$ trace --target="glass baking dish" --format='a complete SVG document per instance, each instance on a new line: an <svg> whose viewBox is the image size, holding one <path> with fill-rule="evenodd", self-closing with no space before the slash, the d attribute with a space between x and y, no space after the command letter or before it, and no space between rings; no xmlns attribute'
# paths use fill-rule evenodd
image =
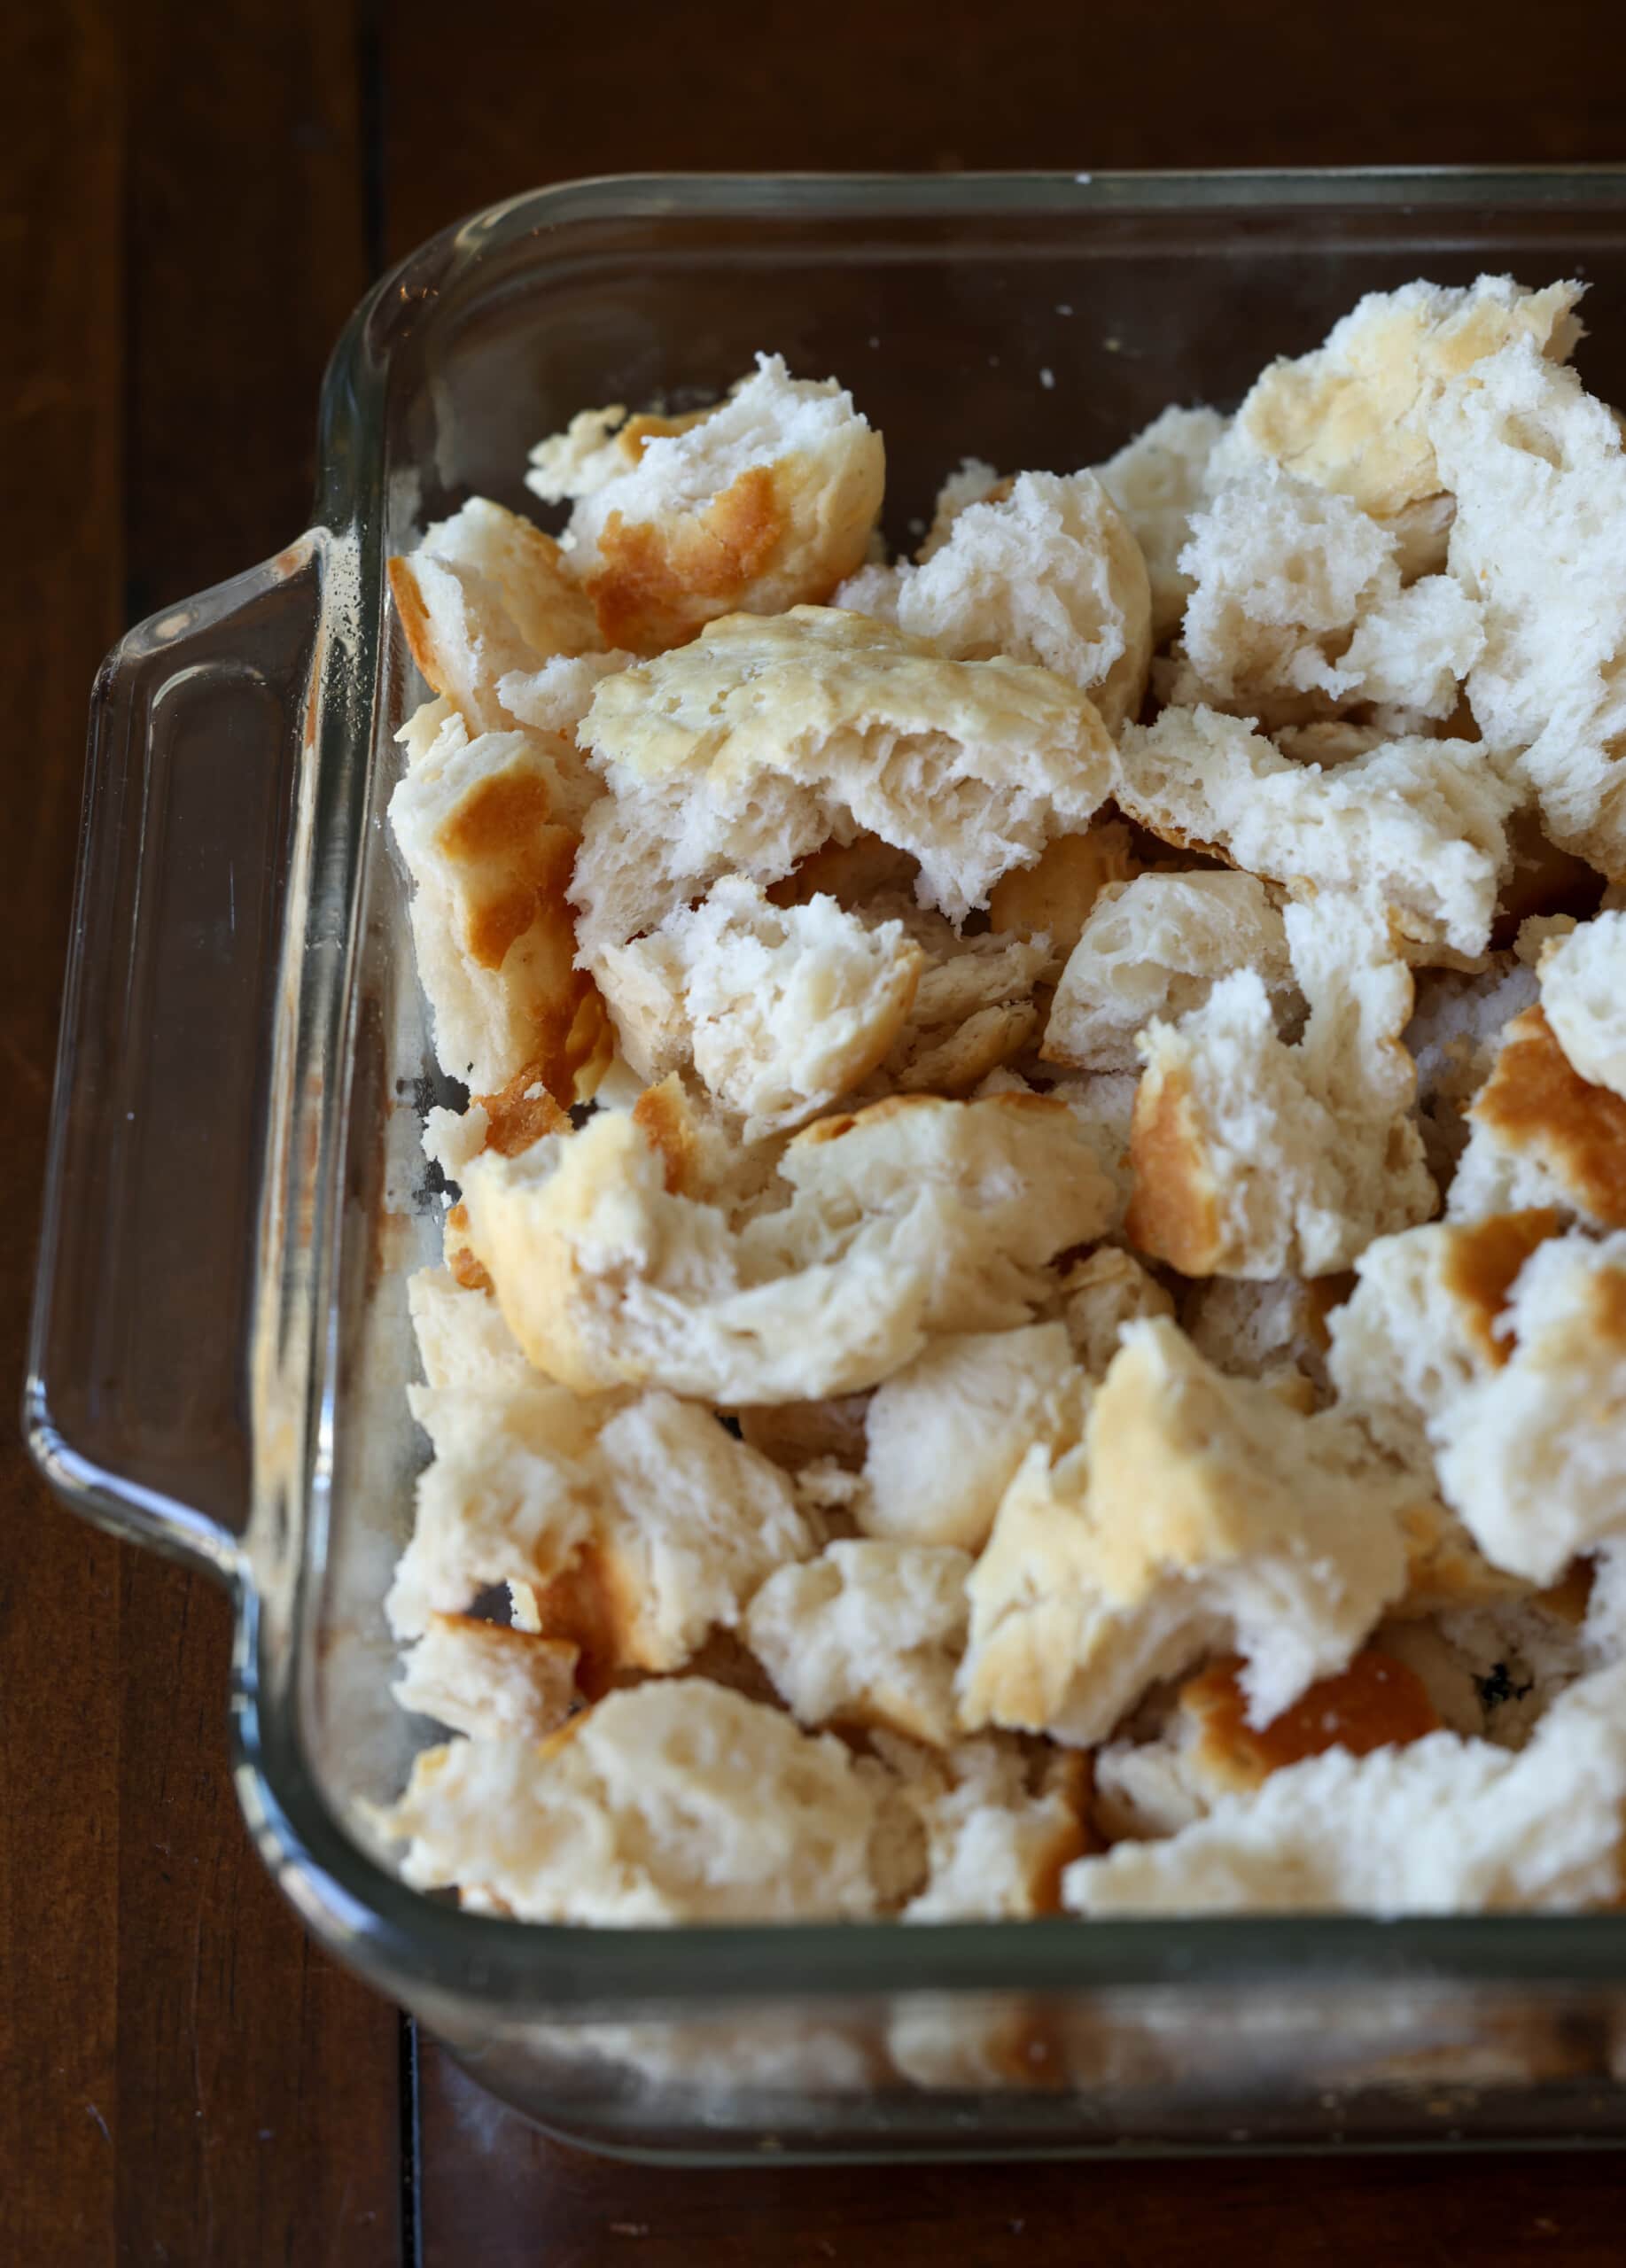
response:
<svg viewBox="0 0 1626 2268"><path fill-rule="evenodd" d="M620 179L521 196L439 236L373 291L338 345L324 388L315 524L279 557L131 631L98 677L25 1422L41 1470L91 1519L215 1570L235 1596L234 1765L243 1806L269 1867L318 1938L441 2036L486 2084L555 2132L591 2147L684 2158L1101 2153L1618 2141L1626 2120L1626 1917L1222 1920L587 1931L471 1915L402 1888L368 1840L363 1805L401 1783L415 1728L387 1697L394 1663L379 1606L423 1454L401 1398L414 1363L402 1285L440 1242L417 1135L438 1081L408 941L402 877L381 827L411 674L385 600L385 558L473 491L521 506L526 447L584 404L708 400L766 346L808 376L838 372L888 439L888 535L910 544L945 470L973 452L1007 468L1097 462L1171 400L1233 402L1270 354L1306 349L1365 289L1510 268L1532 281L1577 272L1596 284L1581 364L1595 391L1626 403L1626 171Z"/></svg>

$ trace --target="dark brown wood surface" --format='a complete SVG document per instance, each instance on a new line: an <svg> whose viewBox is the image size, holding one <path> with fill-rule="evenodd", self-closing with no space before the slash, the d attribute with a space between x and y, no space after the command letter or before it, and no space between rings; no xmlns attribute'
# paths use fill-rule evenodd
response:
<svg viewBox="0 0 1626 2268"><path fill-rule="evenodd" d="M805 2264L1280 2263L1621 2262L1623 2166L1608 2156L1087 2168L982 2167L686 2174L603 2164L542 2140L424 2046L415 2134L399 2018L308 1946L247 1847L225 1769L226 1611L212 1587L100 1537L55 1509L20 1457L14 1421L78 804L86 695L97 659L128 621L275 550L305 521L320 366L366 275L463 211L548 178L648 167L1207 164L1626 159L1626 19L1591 0L1325 11L1270 0L1214 5L889 8L857 0L730 17L639 0L601 12L494 1L462 16L424 0L240 0L229 9L165 0L21 0L0 15L0 82L10 99L0 172L0 613L10 665L0 895L0 1037L13 1168L0 1254L0 2258L29 2268L111 2262L392 2264L420 2248L426 2268Z"/></svg>

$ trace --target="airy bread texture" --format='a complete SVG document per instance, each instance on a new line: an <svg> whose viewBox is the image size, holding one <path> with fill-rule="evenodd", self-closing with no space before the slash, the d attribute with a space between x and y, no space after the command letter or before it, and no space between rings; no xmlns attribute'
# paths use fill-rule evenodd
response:
<svg viewBox="0 0 1626 2268"><path fill-rule="evenodd" d="M414 1388L413 1411L430 1435L435 1456L419 1481L416 1525L385 1604L393 1628L406 1637L432 1629L435 1613L459 1613L492 1585L524 1588L529 1627L580 1651L583 1689L597 1689L623 1668L671 1671L685 1664L712 1629L735 1627L745 1603L773 1569L817 1548L786 1477L767 1459L731 1437L709 1411L652 1393L618 1409L611 1399L585 1404L544 1380L508 1387Z"/></svg>
<svg viewBox="0 0 1626 2268"><path fill-rule="evenodd" d="M1556 362L1567 358L1583 330L1573 311L1586 287L1567 281L1529 293L1508 276L1482 276L1471 287L1444 289L1420 281L1388 293L1368 293L1332 330L1323 346L1298 359L1275 361L1255 384L1235 418L1232 447L1239 461L1256 454L1277 462L1306 481L1350 498L1365 511L1392 524L1457 484L1436 461L1431 414L1455 381L1517 339Z"/></svg>
<svg viewBox="0 0 1626 2268"><path fill-rule="evenodd" d="M1438 574L1403 587L1395 535L1345 497L1265 463L1251 466L1221 486L1195 517L1179 564L1192 582L1181 632L1185 656L1200 693L1189 695L1271 725L1299 725L1337 706L1370 701L1404 710L1420 721L1448 718L1484 641L1475 602L1456 580Z"/></svg>
<svg viewBox="0 0 1626 2268"><path fill-rule="evenodd" d="M447 1268L419 1269L406 1282L408 1310L427 1384L432 1387L475 1386L509 1387L524 1386L534 1377L489 1292L465 1289Z"/></svg>
<svg viewBox="0 0 1626 2268"><path fill-rule="evenodd" d="M1103 1855L1078 1860L1062 1877L1065 1904L1078 1914L1341 1910L1378 1915L1614 1906L1622 1895L1622 1806L1626 1806L1626 1669L1615 1666L1581 1682L1558 1699L1528 1748L1519 1753L1445 1732L1358 1756L1337 1748L1273 1774L1257 1791L1221 1798L1205 1817L1166 1840L1119 1843Z"/></svg>
<svg viewBox="0 0 1626 2268"><path fill-rule="evenodd" d="M1142 551L1149 579L1152 643L1161 647L1179 627L1193 583L1180 566L1180 555L1189 538L1192 517L1207 501L1210 492L1210 470L1215 449L1226 431L1227 420L1210 408L1169 408L1096 470L1097 478L1127 522Z"/></svg>
<svg viewBox="0 0 1626 2268"><path fill-rule="evenodd" d="M1426 1217L1436 1201L1417 1130L1405 1115L1413 1093L1413 1066L1398 1041L1412 1003L1410 972L1390 954L1385 931L1352 900L1327 897L1288 908L1286 928L1294 973L1311 1008L1302 1040L1290 1046L1279 1038L1266 984L1253 970L1239 970L1214 985L1206 1002L1173 1025L1153 1021L1140 1039L1147 1068L1136 1095L1131 1146L1134 1184L1125 1230L1134 1246L1190 1276L1319 1277L1348 1268L1372 1238Z"/></svg>
<svg viewBox="0 0 1626 2268"><path fill-rule="evenodd" d="M576 1702L576 1646L522 1629L463 1616L432 1613L424 1634L403 1658L403 1674L392 1690L401 1707L430 1718L471 1738L540 1739L564 1723Z"/></svg>
<svg viewBox="0 0 1626 2268"><path fill-rule="evenodd" d="M864 828L920 861L919 897L959 922L1010 869L1034 862L1051 837L1085 827L1109 789L1112 745L1091 702L1050 672L1000 660L960 663L867 617L803 606L771 620L740 615L714 624L683 649L603 680L580 731L611 792L588 815L573 890L585 956L642 933L729 869L771 882L830 840L845 843Z"/></svg>
<svg viewBox="0 0 1626 2268"><path fill-rule="evenodd" d="M1541 1005L1552 1031L1571 1067L1582 1080L1626 1099L1626 912L1611 910L1546 942L1538 959Z"/></svg>
<svg viewBox="0 0 1626 2268"><path fill-rule="evenodd" d="M575 967L576 938L567 891L578 847L577 835L555 819L559 776L544 747L524 732L483 733L471 741L461 716L453 715L394 789L389 806L390 823L415 886L410 912L419 977L430 1004L439 1060L477 1091L495 1091L525 1073L563 1102L592 1094L608 1060L611 1041L603 1006L588 975Z"/></svg>
<svg viewBox="0 0 1626 2268"><path fill-rule="evenodd" d="M388 571L392 593L415 663L436 693L450 700L473 733L510 730L520 719L504 704L498 684L506 673L533 674L553 656L580 656L603 646L592 609L558 544L531 523L486 499L475 498L448 520L432 524L411 556L391 558Z"/></svg>
<svg viewBox="0 0 1626 2268"><path fill-rule="evenodd" d="M973 1561L966 1551L931 1544L838 1539L809 1563L781 1566L758 1590L746 1614L745 1640L799 1722L871 1730L880 1728L939 1748L949 1744L954 1731L953 1675L964 1646L969 1613L965 1588Z"/></svg>
<svg viewBox="0 0 1626 2268"><path fill-rule="evenodd" d="M1443 393L1428 422L1443 478L1458 500L1450 551L1451 570L1482 610L1485 643L1467 685L1474 715L1490 750L1537 796L1548 836L1613 876L1626 874L1626 461L1621 429L1610 409L1584 392L1577 379L1528 342L1509 346Z"/></svg>
<svg viewBox="0 0 1626 2268"><path fill-rule="evenodd" d="M600 983L628 1064L640 1078L652 1083L689 1062L715 1100L743 1118L746 1142L797 1126L862 1084L887 1055L904 1027L927 960L898 920L870 926L823 895L783 909L770 903L759 885L739 875L718 880L697 905L675 908L654 931L625 945L608 947L598 963Z"/></svg>
<svg viewBox="0 0 1626 2268"><path fill-rule="evenodd" d="M578 1133L548 1138L513 1161L485 1153L466 1169L471 1243L518 1341L537 1366L586 1394L620 1383L657 1383L729 1406L823 1398L876 1384L942 1331L1002 1328L1024 1323L1046 1293L1049 1260L1101 1232L1112 1195L1067 1108L1032 1096L1003 1096L977 1103L903 1097L814 1124L791 1141L779 1163L790 1201L733 1231L721 1210L669 1188L666 1157L633 1116L601 1113Z"/></svg>
<svg viewBox="0 0 1626 2268"><path fill-rule="evenodd" d="M1442 1720L1421 1678L1395 1655L1367 1646L1338 1674L1312 1682L1292 1706L1262 1728L1249 1723L1236 1662L1223 1658L1180 1687L1155 1739L1111 1742L1098 1753L1094 1767L1095 1814L1111 1837L1169 1836L1193 1823L1225 1795L1257 1790L1275 1772L1334 1748L1357 1755L1412 1741L1441 1729Z"/></svg>
<svg viewBox="0 0 1626 2268"><path fill-rule="evenodd" d="M805 602L822 602L861 562L881 506L885 462L883 444L836 381L793 380L781 356L759 355L756 367L716 408L694 421L641 421L636 457L624 468L609 471L601 442L578 419L570 434L543 442L533 454L532 485L543 497L577 496L566 538L570 562L594 610L603 643L650 655L684 643L708 621L738 611L771 617Z"/></svg>
<svg viewBox="0 0 1626 2268"><path fill-rule="evenodd" d="M455 1884L464 1907L528 1920L632 1926L692 1921L865 1918L880 1904L868 1852L883 1805L877 1784L835 1737L803 1734L789 1717L704 1680L679 1678L609 1695L541 1744L513 1738L455 1742L418 1756L406 1792L384 1822L408 1846L402 1878L422 1890Z"/></svg>
<svg viewBox="0 0 1626 2268"><path fill-rule="evenodd" d="M1044 1731L1075 1746L1103 1740L1156 1679L1180 1674L1213 1649L1232 1643L1247 1658L1241 1678L1250 1722L1264 1725L1289 1706L1314 1679L1342 1668L1407 1579L1406 1517L1419 1492L1338 1412L1301 1417L1264 1386L1216 1372L1167 1319L1132 1324L1090 1409L1083 1444L1054 1462L1043 1448L1030 1451L1002 1501L992 1534L970 1578L971 1629L960 1682L961 1722Z"/></svg>
<svg viewBox="0 0 1626 2268"><path fill-rule="evenodd" d="M1023 1456L1037 1441L1057 1452L1079 1438L1084 1417L1085 1385L1067 1328L1054 1321L1007 1331L942 1336L879 1385L867 1406L862 1493L855 1500L855 1515L866 1534L899 1542L953 1545L976 1552L986 1540L1003 1495Z"/></svg>
<svg viewBox="0 0 1626 2268"><path fill-rule="evenodd" d="M1357 1293L1333 1318L1332 1374L1342 1398L1374 1434L1421 1469L1431 1456L1442 1495L1494 1565L1535 1583L1554 1582L1576 1554L1621 1540L1626 1521L1626 1234L1596 1240L1577 1231L1560 1235L1556 1214L1541 1210L1471 1223L1442 1223L1376 1244L1359 1261Z"/></svg>
<svg viewBox="0 0 1626 2268"><path fill-rule="evenodd" d="M1062 1870L1088 1846L1084 1815L1087 1778L1085 1759L1063 1752L1031 1754L1019 1742L991 1736L961 1743L945 1751L928 1751L882 1734L875 1742L877 1751L896 1777L902 1799L919 1823L926 1848L927 1883L902 1910L905 1922L924 1922L976 1919L1026 1919L1059 1911Z"/></svg>
<svg viewBox="0 0 1626 2268"><path fill-rule="evenodd" d="M1555 1036L1542 1005L1526 1009L1505 1024L1492 1068L1467 1111L1469 1135L1449 1192L1451 1216L1472 1221L1530 1207L1554 1206L1596 1226L1626 1229L1626 1100L1608 1087L1591 1084L1575 1069Z"/></svg>
<svg viewBox="0 0 1626 2268"><path fill-rule="evenodd" d="M1297 1003L1282 919L1260 882L1249 874L1198 872L1180 874L1147 874L1125 883L1109 884L1099 895L1056 988L1041 1052L1046 1061L1093 1070L1128 1070L1139 1067L1136 1037L1153 1019L1173 1020L1204 1004L1217 982L1240 967L1259 975L1279 1014L1288 1016Z"/></svg>
<svg viewBox="0 0 1626 2268"><path fill-rule="evenodd" d="M1151 727L1129 727L1121 739L1116 796L1127 813L1162 838L1182 847L1216 850L1233 865L1295 890L1346 891L1389 912L1412 944L1477 955L1489 941L1499 878L1509 867L1505 826L1517 797L1475 742L1413 737L1389 741L1328 769L1293 763L1243 721L1202 707L1166 709Z"/></svg>
<svg viewBox="0 0 1626 2268"><path fill-rule="evenodd" d="M1144 692L1151 653L1150 601L1146 566L1134 536L1100 482L1089 471L1066 476L1023 472L994 501L976 501L962 508L925 563L897 570L883 616L910 635L932 640L945 655L969 659L1005 656L1014 662L1042 664L1090 695L1109 732L1137 712ZM842 603L858 605L865 592L857 583L843 588Z"/></svg>

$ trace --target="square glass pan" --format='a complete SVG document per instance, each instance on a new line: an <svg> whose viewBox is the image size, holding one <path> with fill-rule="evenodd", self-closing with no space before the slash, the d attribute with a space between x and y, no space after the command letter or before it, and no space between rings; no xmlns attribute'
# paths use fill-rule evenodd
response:
<svg viewBox="0 0 1626 2268"><path fill-rule="evenodd" d="M89 1517L212 1566L238 1606L232 1709L240 1798L268 1864L323 1941L446 2038L486 2083L553 2129L594 2147L692 2157L1214 2150L1615 2141L1626 2110L1626 1918L1280 1919L605 1931L532 1927L466 1914L401 1888L369 1842L362 1804L393 1792L426 1728L394 1709L381 1601L423 1454L401 1398L414 1369L403 1280L440 1246L417 1134L438 1080L383 812L400 761L391 734L418 695L385 602L384 560L473 492L521 506L526 448L585 404L710 400L763 347L810 376L837 372L888 440L887 534L911 546L944 471L971 453L1009 469L1098 462L1171 401L1232 404L1270 355L1307 349L1365 290L1509 268L1532 283L1577 273L1595 284L1580 364L1596 392L1626 403L1626 172L630 179L572 184L516 198L436 237L374 291L339 341L325 384L315 525L277 559L131 632L98 678L26 1422L42 1469Z"/></svg>

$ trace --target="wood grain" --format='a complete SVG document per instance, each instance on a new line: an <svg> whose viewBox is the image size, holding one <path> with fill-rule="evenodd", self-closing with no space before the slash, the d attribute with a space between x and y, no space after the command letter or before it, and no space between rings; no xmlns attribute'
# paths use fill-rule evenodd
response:
<svg viewBox="0 0 1626 2268"><path fill-rule="evenodd" d="M0 1035L14 1202L0 1215L0 2258L45 2268L115 2261L392 2264L398 2259L397 2016L313 1949L246 1842L228 1773L224 1722L230 1632L226 1601L209 1583L111 1542L56 1508L21 1456L15 1423L91 675L129 617L276 549L307 519L316 386L327 347L364 281L350 11L255 4L224 13L79 1L0 13L0 82L12 90L0 220L4 292L4 610L12 676L4 751L8 879L0 905Z"/></svg>

